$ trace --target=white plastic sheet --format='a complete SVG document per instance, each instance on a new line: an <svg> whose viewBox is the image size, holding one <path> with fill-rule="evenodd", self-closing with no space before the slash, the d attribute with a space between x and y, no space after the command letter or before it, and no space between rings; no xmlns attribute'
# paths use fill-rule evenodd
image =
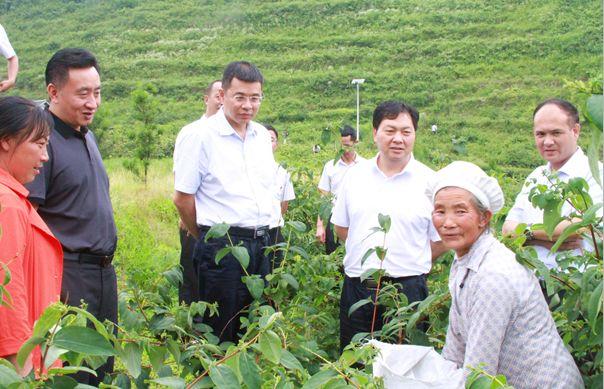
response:
<svg viewBox="0 0 604 389"><path fill-rule="evenodd" d="M421 389L428 388L433 389L437 388L441 389L464 388L463 369L458 369L455 364L445 359L431 347L408 345L393 345L374 340L368 342L380 350L374 361L373 368L373 376L383 378L386 389Z"/></svg>

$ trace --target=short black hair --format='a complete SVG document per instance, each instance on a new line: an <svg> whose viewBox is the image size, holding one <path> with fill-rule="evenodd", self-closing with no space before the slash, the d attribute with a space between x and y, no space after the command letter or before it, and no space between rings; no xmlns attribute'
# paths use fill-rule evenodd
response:
<svg viewBox="0 0 604 389"><path fill-rule="evenodd" d="M276 136L276 137L278 140L279 136L278 132L272 125L265 123L263 125L268 131L272 131Z"/></svg>
<svg viewBox="0 0 604 389"><path fill-rule="evenodd" d="M413 124L414 130L417 130L419 119L419 113L413 106L401 101L386 101L379 104L375 109L373 113L373 127L377 130L379 126L384 119L396 119L400 113L407 113L411 118Z"/></svg>
<svg viewBox="0 0 604 389"><path fill-rule="evenodd" d="M564 112L565 112L569 120L569 125L573 126L576 124L580 123L579 114L578 109L571 103L565 100L557 98L552 98L544 101L539 104L538 105L533 112L533 120L536 115L538 111L542 108L547 105L554 105Z"/></svg>
<svg viewBox="0 0 604 389"><path fill-rule="evenodd" d="M264 80L262 75L259 69L254 65L248 62L244 61L237 61L229 63L224 71L222 79L222 88L226 91L229 87L234 77L241 81L251 83L258 82L263 85Z"/></svg>
<svg viewBox="0 0 604 389"><path fill-rule="evenodd" d="M349 125L345 124L340 129L340 131L341 137L345 137L350 136L352 141L356 141L357 139L356 131Z"/></svg>
<svg viewBox="0 0 604 389"><path fill-rule="evenodd" d="M69 70L73 68L78 69L83 69L91 67L94 67L100 75L100 69L94 55L86 49L78 48L66 48L58 51L53 55L47 64L45 74L46 85L52 84L57 85L61 85L67 81Z"/></svg>
<svg viewBox="0 0 604 389"><path fill-rule="evenodd" d="M10 139L14 139L20 144L31 137L32 141L36 141L49 136L53 125L52 117L49 112L42 107L30 100L17 96L7 96L0 98L0 140Z"/></svg>
<svg viewBox="0 0 604 389"><path fill-rule="evenodd" d="M221 80L217 79L213 81L204 89L204 94L205 96L209 96L212 90L212 89L216 83L221 82Z"/></svg>

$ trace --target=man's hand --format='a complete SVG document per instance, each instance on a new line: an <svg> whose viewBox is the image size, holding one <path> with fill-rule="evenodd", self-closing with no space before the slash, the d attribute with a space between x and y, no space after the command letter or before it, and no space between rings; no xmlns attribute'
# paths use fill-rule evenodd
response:
<svg viewBox="0 0 604 389"><path fill-rule="evenodd" d="M317 220L317 224L316 239L321 243L325 243L326 237L326 233L325 228L322 221L320 217L318 217Z"/></svg>
<svg viewBox="0 0 604 389"><path fill-rule="evenodd" d="M559 251L563 251L579 249L582 247L582 243L583 239L580 235L573 234L566 239L559 247ZM526 245L540 246L549 249L551 249L555 243L555 241L537 239L533 239L525 242L525 246Z"/></svg>
<svg viewBox="0 0 604 389"><path fill-rule="evenodd" d="M4 81L0 81L0 92L5 92L7 91L15 85L15 81L9 80L2 80Z"/></svg>
<svg viewBox="0 0 604 389"><path fill-rule="evenodd" d="M191 235L196 239L198 239L198 231L196 221L196 217L195 196L192 194L187 194L176 190L173 197L173 201L179 213L182 222Z"/></svg>

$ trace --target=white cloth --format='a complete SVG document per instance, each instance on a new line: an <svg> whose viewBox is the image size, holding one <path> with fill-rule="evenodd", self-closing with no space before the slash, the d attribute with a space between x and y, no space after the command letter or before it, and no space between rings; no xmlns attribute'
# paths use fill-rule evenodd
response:
<svg viewBox="0 0 604 389"><path fill-rule="evenodd" d="M16 54L9 40L5 30L1 24L0 26L0 54L1 54L7 59L9 59L16 55Z"/></svg>
<svg viewBox="0 0 604 389"><path fill-rule="evenodd" d="M516 198L515 202L508 214L506 219L520 223L533 224L543 223L543 210L537 208L532 205L528 197L531 189L536 185L543 185L552 186L546 175L552 173L549 164L538 167L526 179L521 191ZM571 158L557 171L558 177L562 181L567 183L570 178L577 177L581 177L585 179L589 186L589 193L592 198L594 204L603 203L603 195L602 188L595 180L590 170L588 158L579 147ZM540 260L549 268L557 267L556 258L556 253L550 253L549 249L541 246L533 246L538 254ZM573 209L566 201L562 207L562 215L565 216L569 215ZM583 248L587 250L593 250L589 242L583 241ZM580 250L574 250L572 254L581 255ZM600 176L602 176L602 163L599 163ZM602 215L602 208L600 208L599 215Z"/></svg>
<svg viewBox="0 0 604 389"><path fill-rule="evenodd" d="M503 374L514 388L579 388L583 386L581 375L558 333L554 322L537 280L533 273L516 261L515 254L487 232L479 237L466 255L460 258L456 256L450 270L449 285L452 300L449 315L449 324L442 356L465 370L464 375L470 374L469 366L476 367L481 363L485 364L484 370L492 375Z"/></svg>
<svg viewBox="0 0 604 389"><path fill-rule="evenodd" d="M295 199L295 195L293 185L291 181L290 175L285 168L276 163L276 192L275 190L276 205L272 220L269 228L280 227L284 225L284 220L281 213L281 203L285 201L290 201Z"/></svg>
<svg viewBox="0 0 604 389"><path fill-rule="evenodd" d="M205 113L201 118L184 126L179 132L177 136L175 141L175 145L173 155L173 173L176 167L178 158L179 158L181 153L180 149L183 142L186 142L191 133L195 132L200 130L202 124L207 118Z"/></svg>
<svg viewBox="0 0 604 389"><path fill-rule="evenodd" d="M325 164L319 181L318 188L332 194L337 198L341 184L349 169L358 163L366 159L357 154L356 155L355 160L348 164L347 164L340 158L335 164L333 159L329 161Z"/></svg>
<svg viewBox="0 0 604 389"><path fill-rule="evenodd" d="M502 207L504 203L504 197L503 192L496 179L487 175L481 168L472 163L464 161L454 161L436 173L432 180L430 180L427 194L433 203L436 195L441 189L448 187L457 187L466 190L475 196L481 204L489 210L494 213L498 212Z"/></svg>
<svg viewBox="0 0 604 389"><path fill-rule="evenodd" d="M384 244L384 236L381 232L372 234L372 228L379 227L378 214L388 215L391 219L391 227L385 241L385 246L388 250L383 266L390 277L398 277L418 275L428 273L431 268L431 252L430 241L441 240L431 221L432 203L425 194L428 180L434 175L434 171L412 157L403 171L391 177L386 177L379 168L376 157L360 163L350 169L345 179L335 205L331 221L334 225L348 228L348 236L345 244L346 252L343 263L346 275L350 277L360 277L365 270L380 268L380 262L375 252L362 264L362 258L368 250Z"/></svg>
<svg viewBox="0 0 604 389"><path fill-rule="evenodd" d="M208 226L223 222L240 227L253 227L269 225L274 212L276 184L275 165L268 131L261 125L255 122L249 122L245 139L240 137L228 122L222 109L200 124L199 131L192 131L186 142L182 143L175 168L175 190L187 194L195 194L196 216L197 224Z"/></svg>

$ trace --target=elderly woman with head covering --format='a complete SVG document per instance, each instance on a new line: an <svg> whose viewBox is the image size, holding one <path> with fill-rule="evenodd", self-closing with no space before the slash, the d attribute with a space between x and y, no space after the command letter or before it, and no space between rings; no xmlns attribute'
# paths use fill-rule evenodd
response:
<svg viewBox="0 0 604 389"><path fill-rule="evenodd" d="M31 101L14 96L0 98L0 227L0 280L4 279L6 267L10 271L11 279L6 288L10 296L2 296L4 304L0 304L0 357L7 359L16 365L16 354L25 341L31 336L34 324L47 306L59 299L62 275L62 249L60 244L40 217L27 198L28 192L23 185L32 181L48 158L46 148L52 124L50 115ZM41 367L40 351L38 346L22 367L18 367L18 371L24 376L33 368Z"/></svg>
<svg viewBox="0 0 604 389"><path fill-rule="evenodd" d="M496 179L488 176L475 164L459 161L452 163L438 172L430 183L428 194L434 203L433 222L445 246L455 251L455 258L450 271L449 287L452 298L446 342L442 354L444 358L465 369L464 374L469 374L471 368L484 364L483 369L490 374L503 374L514 388L572 388L583 387L582 378L573 359L565 347L558 333L536 278L532 272L518 263L513 253L490 234L489 225L492 215L502 208L504 200L502 191Z"/></svg>

